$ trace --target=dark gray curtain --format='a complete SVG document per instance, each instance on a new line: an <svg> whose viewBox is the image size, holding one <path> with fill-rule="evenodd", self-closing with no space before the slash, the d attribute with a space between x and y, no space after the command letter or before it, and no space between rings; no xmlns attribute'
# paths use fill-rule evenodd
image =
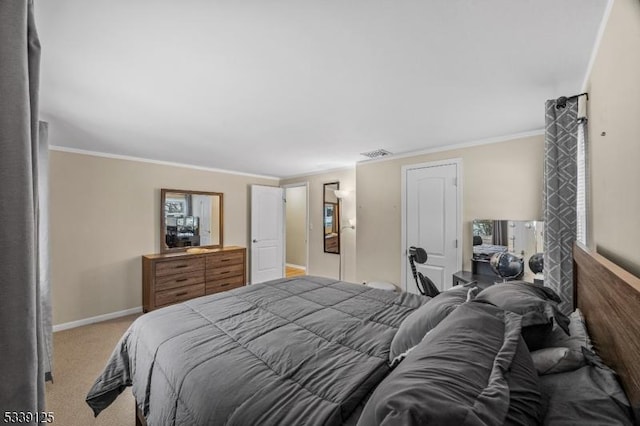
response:
<svg viewBox="0 0 640 426"><path fill-rule="evenodd" d="M493 220L493 231L492 244L497 245L508 246L508 221L504 220Z"/></svg>
<svg viewBox="0 0 640 426"><path fill-rule="evenodd" d="M7 411L41 411L45 409L44 386L45 374L50 373L51 325L48 280L48 256L46 238L46 217L47 160L46 127L38 122L38 100L40 47L33 14L33 1L21 0L2 0L0 4L0 239L3 248L0 252L0 415ZM38 170L40 165L44 166L44 172Z"/></svg>
<svg viewBox="0 0 640 426"><path fill-rule="evenodd" d="M48 123L40 121L38 135L38 157L37 168L34 173L38 180L37 196L36 200L38 207L36 216L38 241L38 276L37 281L40 293L40 326L44 345L42 354L44 366L45 379L52 380L53 343L52 338L52 315L50 273L49 236L49 156L48 133Z"/></svg>
<svg viewBox="0 0 640 426"><path fill-rule="evenodd" d="M577 213L576 208L578 120L578 102L576 98L566 101L566 106L560 108L554 99L546 102L544 187L544 224L545 228L544 247L544 283L558 293L563 301L560 306L563 312L568 313L573 310L573 270L572 249L576 236Z"/></svg>

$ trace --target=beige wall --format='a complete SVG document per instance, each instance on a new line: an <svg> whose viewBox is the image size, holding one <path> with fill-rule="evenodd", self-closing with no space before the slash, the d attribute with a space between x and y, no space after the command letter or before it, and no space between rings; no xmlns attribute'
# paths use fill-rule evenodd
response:
<svg viewBox="0 0 640 426"><path fill-rule="evenodd" d="M591 246L596 247L597 251L635 274L640 276L640 115L640 0L615 0L588 82L589 102L589 130L591 166Z"/></svg>
<svg viewBox="0 0 640 426"><path fill-rule="evenodd" d="M356 218L356 199L357 195L355 177L355 169L343 169L326 173L305 176L282 180L281 185L308 182L309 198L309 214L310 228L308 236L309 242L309 255L307 269L307 274L339 278L339 262L340 256L336 254L324 253L323 242L323 183L340 181L340 189L352 191L343 201L343 218ZM342 229L342 257L343 279L347 281L355 281L355 268L356 262L355 237L358 229L356 223L356 229Z"/></svg>
<svg viewBox="0 0 640 426"><path fill-rule="evenodd" d="M538 219L541 215L542 154L543 140L542 136L375 163L365 163L353 168L289 179L281 181L132 161L112 159L55 151L51 151L51 234L54 325L141 306L141 255L159 251L159 189L163 187L224 192L224 244L247 246L249 184L278 185L309 183L309 256L306 267L309 274L338 278L339 256L323 252L322 223L322 195L324 182L340 181L340 188L352 191L343 201L343 218L357 218L356 229L344 229L342 239L343 278L348 281L386 280L398 283L400 279L400 169L402 165L452 158L463 158L465 248L464 257L468 262L471 248L466 248L470 232L470 221L474 218ZM514 198L504 198L504 185L497 185L498 180L513 188Z"/></svg>
<svg viewBox="0 0 640 426"><path fill-rule="evenodd" d="M306 257L306 226L307 204L307 190L306 186L295 186L297 187L286 188L286 263L305 267L307 262Z"/></svg>
<svg viewBox="0 0 640 426"><path fill-rule="evenodd" d="M358 281L381 280L401 284L401 166L455 158L462 158L463 180L463 255L465 269L470 269L471 247L471 221L476 218L508 219L521 220L542 219L542 197L544 137L542 135L503 142L392 160L357 164L356 170L357 192L357 223L358 229L356 245L357 254L356 277Z"/></svg>
<svg viewBox="0 0 640 426"><path fill-rule="evenodd" d="M278 181L233 174L205 171L140 162L105 158L50 150L51 250L53 322L59 324L141 306L141 255L158 252L160 245L159 231L160 187L168 188L224 192L224 244L246 246L248 224L247 209L250 184L278 185Z"/></svg>

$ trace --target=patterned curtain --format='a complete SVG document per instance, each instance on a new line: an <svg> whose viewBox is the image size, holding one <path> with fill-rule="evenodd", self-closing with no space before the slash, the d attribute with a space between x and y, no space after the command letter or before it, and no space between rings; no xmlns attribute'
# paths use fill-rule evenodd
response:
<svg viewBox="0 0 640 426"><path fill-rule="evenodd" d="M544 220L545 226L544 253L544 284L556 291L563 301L559 308L566 313L573 311L573 270L572 249L576 236L577 213L576 209L578 118L578 99L567 99L565 107L557 104L556 100L548 100L546 104L544 190Z"/></svg>

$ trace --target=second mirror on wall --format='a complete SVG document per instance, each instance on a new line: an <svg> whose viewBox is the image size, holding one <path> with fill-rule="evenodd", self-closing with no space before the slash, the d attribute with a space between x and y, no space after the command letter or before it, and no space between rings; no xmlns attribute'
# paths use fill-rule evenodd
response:
<svg viewBox="0 0 640 426"><path fill-rule="evenodd" d="M340 213L340 205L339 200L336 195L335 191L339 190L339 182L324 183L323 206L323 230L324 252L338 254L340 253L340 225L339 221Z"/></svg>

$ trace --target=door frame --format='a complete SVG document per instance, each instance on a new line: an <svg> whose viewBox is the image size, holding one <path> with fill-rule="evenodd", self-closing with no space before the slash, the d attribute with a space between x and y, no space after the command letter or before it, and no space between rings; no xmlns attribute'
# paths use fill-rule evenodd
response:
<svg viewBox="0 0 640 426"><path fill-rule="evenodd" d="M406 197L407 174L411 170L448 165L456 165L457 211L457 233L456 238L458 242L456 253L456 261L461 271L463 262L462 256L463 236L463 162L462 158L453 158L451 159L435 161L406 165L401 166L401 245L400 249L401 281L400 286L404 292L407 288L407 240L406 236L407 228L407 195Z"/></svg>
<svg viewBox="0 0 640 426"><path fill-rule="evenodd" d="M309 220L310 216L309 211L309 181L304 181L306 182L301 182L283 185L281 186L284 190L285 200L286 203L286 190L290 188L299 187L305 187L306 193L305 201L306 205L305 226L305 246L306 254L305 256L306 260L305 271L308 274L310 260L309 257ZM284 250L283 256L285 267L285 277L286 275L286 233L287 229L286 224L286 204L283 213Z"/></svg>

